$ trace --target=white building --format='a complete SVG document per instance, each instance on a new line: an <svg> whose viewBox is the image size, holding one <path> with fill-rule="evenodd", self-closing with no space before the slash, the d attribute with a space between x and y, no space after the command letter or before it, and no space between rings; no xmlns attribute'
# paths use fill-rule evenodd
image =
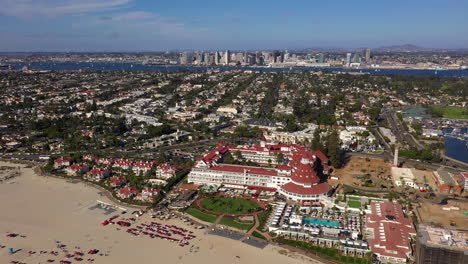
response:
<svg viewBox="0 0 468 264"><path fill-rule="evenodd" d="M392 175L392 179L395 185L398 186L408 186L412 188L418 189L422 189L426 188L422 185L423 184L418 182L416 175L415 176L416 172L414 169L410 168L404 168L392 167L391 170Z"/></svg>
<svg viewBox="0 0 468 264"><path fill-rule="evenodd" d="M283 195L292 200L310 203L319 202L327 196L333 188L321 178L319 176L323 172L327 172L328 168L326 164L328 160L321 152L306 151L302 146L292 145L283 145L269 144L263 143L249 148L231 148L227 145L220 144L213 150L209 152L203 157L197 160L196 164L192 169L188 177L189 182L202 185L223 185L229 187L259 187L277 190ZM276 157L277 153L281 153L288 158L289 162L287 165L280 165L276 168L270 168L251 166L245 166L226 164L222 163L223 157L233 151L240 151L243 157L251 161L262 163L267 159L272 159Z"/></svg>

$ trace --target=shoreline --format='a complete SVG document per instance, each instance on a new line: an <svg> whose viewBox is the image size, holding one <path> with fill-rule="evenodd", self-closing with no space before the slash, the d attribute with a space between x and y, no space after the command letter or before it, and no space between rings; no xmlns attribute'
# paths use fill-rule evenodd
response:
<svg viewBox="0 0 468 264"><path fill-rule="evenodd" d="M98 199L108 202L107 196L99 199L99 188L91 188L82 182L74 184L61 177L39 177L29 163L21 166L21 175L13 180L0 184L0 199L9 199L7 203L0 204L0 209L9 213L0 215L0 236L11 231L25 236L25 238L8 238L0 243L7 248L0 248L0 262L19 261L27 263L36 263L49 256L28 253L54 248L54 241L58 240L69 246L85 246L86 253L89 248L95 248L110 256L94 256L96 263L127 263L131 262L150 263L154 257L167 263L183 263L204 264L208 258L212 262L249 263L326 263L285 248L274 243L270 243L263 249L208 232L208 228L200 229L183 220L188 216L175 216L165 220L153 219L147 214L137 219L138 223L153 221L176 225L193 231L197 238L192 244L201 251L192 252L191 247L180 247L176 244L164 240L130 236L123 228L116 226L102 226L101 222L117 213L120 218L132 217L128 214L121 215L116 211L106 216L100 208L92 209ZM21 250L13 255L6 254L8 247ZM10 162L1 161L5 164L15 164ZM129 249L133 254L125 254ZM170 210L166 210L171 214L176 212Z"/></svg>
<svg viewBox="0 0 468 264"><path fill-rule="evenodd" d="M206 235L216 236L225 239L233 241L235 243L239 243L246 244L242 240L248 238L254 240L256 240L271 246L280 248L278 254L283 255L282 250L288 251L285 255L290 258L295 258L297 253L301 256L313 259L315 264L338 264L341 262L336 262L332 260L325 259L320 257L308 250L277 242L273 240L270 241L266 240L262 240L247 234L247 231L240 230L227 226L220 227L213 223L205 222L189 214L171 209L166 209L170 212L182 218L188 218L198 226L204 226L203 233ZM74 183L70 181L76 181L86 187L104 193L105 197L115 205L125 207L129 209L148 209L148 207L135 205L122 202L116 199L109 190L102 187L91 182L88 182L78 178L70 178L52 174L43 171L40 163L28 161L10 160L0 159L0 162L8 164L20 164L30 166L36 176L43 179L52 178L67 183ZM210 229L212 231L218 230L219 231L233 233L244 237L243 239L237 240L225 237L221 235L210 233Z"/></svg>
<svg viewBox="0 0 468 264"><path fill-rule="evenodd" d="M42 164L37 162L17 160L1 159L0 158L0 162L15 164L21 164L31 166L36 175L40 177L49 177L57 179L74 181L78 181L86 186L94 188L104 193L107 198L118 205L131 208L138 209L146 209L150 206L144 206L132 204L121 201L114 197L110 191L92 182L86 181L82 179L78 178L72 178L64 177L57 175L51 174L43 171Z"/></svg>
<svg viewBox="0 0 468 264"><path fill-rule="evenodd" d="M86 181L82 179L78 178L69 178L44 172L40 166L37 166L33 168L38 177L49 177L64 180L77 181L85 185L85 186L94 188L102 192L103 192L107 199L120 206L122 206L137 209L146 209L150 207L148 206L144 206L127 203L119 200L113 196L112 192L108 190L103 187L96 184L92 182Z"/></svg>

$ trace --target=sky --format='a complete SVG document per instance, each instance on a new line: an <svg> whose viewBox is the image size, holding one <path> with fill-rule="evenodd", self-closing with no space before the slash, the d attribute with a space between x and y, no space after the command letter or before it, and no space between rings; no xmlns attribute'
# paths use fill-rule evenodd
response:
<svg viewBox="0 0 468 264"><path fill-rule="evenodd" d="M248 50L326 48L352 48L375 47L410 44L431 48L468 48L468 0L293 0L285 1L267 0L239 0L233 1L219 0L13 0L0 0L0 51L156 51L179 50Z"/></svg>

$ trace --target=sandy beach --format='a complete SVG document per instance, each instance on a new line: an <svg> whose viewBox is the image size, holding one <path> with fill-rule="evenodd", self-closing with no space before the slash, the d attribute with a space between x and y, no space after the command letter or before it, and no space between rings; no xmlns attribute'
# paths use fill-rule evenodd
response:
<svg viewBox="0 0 468 264"><path fill-rule="evenodd" d="M165 222L157 221L164 224L173 224L192 231L197 237L190 242L198 251L191 250L190 246L180 247L175 243L164 240L140 236L132 236L125 232L126 228L117 229L116 225L103 227L100 223L114 215L120 214L120 210L108 215L101 208L91 209L97 204L97 200L112 203L96 189L81 183L75 183L62 179L37 176L31 168L21 165L0 162L0 166L21 166L21 175L0 184L0 248L0 263L10 263L10 261L19 261L25 263L47 263L47 259L54 259L54 263L58 263L65 258L64 253L56 247L56 241L66 245L70 253L78 250L74 247L80 247L80 251L87 253L89 249L98 249L104 256L86 254L80 262L70 259L71 263L88 263L87 258L93 258L95 263L123 263L224 263L320 263L307 257L270 245L262 249L251 246L241 242L218 236L206 234L206 230L198 230L185 224L181 220L173 219ZM40 250L47 251L59 251L59 255L39 254ZM148 215L138 220L139 223L153 221ZM7 251L10 247L18 251L10 256ZM7 233L18 233L18 237L7 237ZM28 251L36 251L31 256Z"/></svg>

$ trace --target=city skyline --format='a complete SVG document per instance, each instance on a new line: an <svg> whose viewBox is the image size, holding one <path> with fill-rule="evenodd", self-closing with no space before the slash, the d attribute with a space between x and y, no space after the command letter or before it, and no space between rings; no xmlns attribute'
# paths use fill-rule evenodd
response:
<svg viewBox="0 0 468 264"><path fill-rule="evenodd" d="M358 3L350 3L343 1L309 3L303 0L290 7L278 1L258 2L237 1L235 5L210 1L195 4L188 1L180 3L158 3L143 0L73 1L40 0L34 1L23 0L19 1L1 0L0 21L0 51L154 51L177 50L242 50L305 49L314 47L343 49L374 48L386 46L411 44L427 48L440 48L455 49L468 47L468 35L461 25L468 24L468 19L464 14L468 9L468 3L464 1L423 1L380 3L365 0Z"/></svg>

